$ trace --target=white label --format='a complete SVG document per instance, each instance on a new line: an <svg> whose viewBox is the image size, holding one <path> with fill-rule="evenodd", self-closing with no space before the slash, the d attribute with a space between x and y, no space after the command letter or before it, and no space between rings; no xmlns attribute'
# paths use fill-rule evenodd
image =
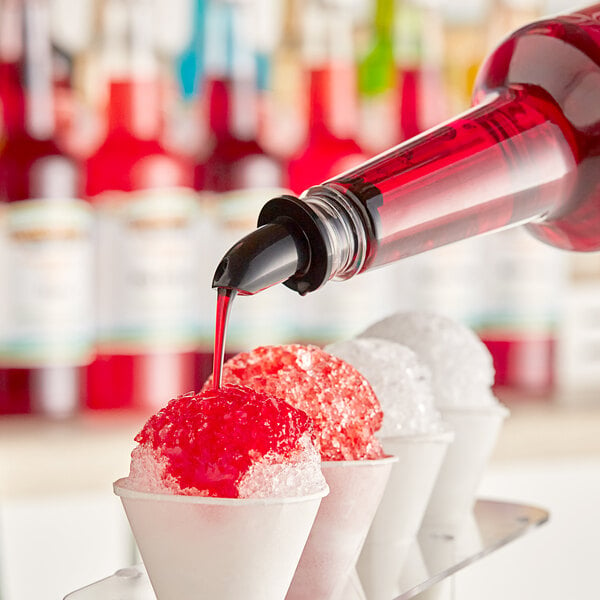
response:
<svg viewBox="0 0 600 600"><path fill-rule="evenodd" d="M198 197L193 191L178 188L114 194L103 198L98 213L98 246L99 332L101 344L117 351L141 351L158 346L181 350L193 348L198 339L200 324L199 288L211 285L201 270L203 241Z"/></svg>
<svg viewBox="0 0 600 600"><path fill-rule="evenodd" d="M7 366L25 367L86 364L91 355L93 328L93 246L92 235L93 219L91 209L84 201L73 199L53 199L49 200L30 200L12 203L6 207L3 221L5 256L3 267L4 282L1 362Z"/></svg>
<svg viewBox="0 0 600 600"><path fill-rule="evenodd" d="M521 228L515 228L482 238L486 243L488 264L484 275L486 293L485 312L483 326L489 330L497 330L519 332L536 332L545 334L554 330L562 306L566 279L566 255L536 240Z"/></svg>

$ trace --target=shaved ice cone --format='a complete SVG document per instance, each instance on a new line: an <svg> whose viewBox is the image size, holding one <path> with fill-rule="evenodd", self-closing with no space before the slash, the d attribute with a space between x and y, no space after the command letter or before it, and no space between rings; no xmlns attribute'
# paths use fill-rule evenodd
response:
<svg viewBox="0 0 600 600"><path fill-rule="evenodd" d="M330 489L330 494L322 503L285 600L341 600L348 580L351 576L371 522L384 491L392 466L397 457L387 457L378 460L328 461L322 462L322 470Z"/></svg>
<svg viewBox="0 0 600 600"><path fill-rule="evenodd" d="M223 498L146 493L128 488L126 480L122 479L113 484L115 493L120 496L150 580L158 600L197 600L202 597L223 600L280 600L285 597L323 496L327 494L327 486L313 495L282 498Z"/></svg>

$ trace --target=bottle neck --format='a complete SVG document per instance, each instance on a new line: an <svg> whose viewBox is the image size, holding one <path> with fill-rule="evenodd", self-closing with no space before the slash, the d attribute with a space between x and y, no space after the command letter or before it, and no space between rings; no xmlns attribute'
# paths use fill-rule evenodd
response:
<svg viewBox="0 0 600 600"><path fill-rule="evenodd" d="M2 62L0 65L0 99L2 111L2 121L3 127L7 135L10 136L17 134L25 130L25 120L26 108L25 96L20 77L20 70L17 63Z"/></svg>
<svg viewBox="0 0 600 600"><path fill-rule="evenodd" d="M35 0L24 3L25 39L25 81L27 93L26 108L26 126L30 135L37 139L50 139L55 133L52 50L50 36L50 13L48 0Z"/></svg>
<svg viewBox="0 0 600 600"><path fill-rule="evenodd" d="M114 79L110 81L107 114L108 132L124 131L136 138L149 140L159 138L161 129L160 98L159 82L153 79L139 80L133 79Z"/></svg>
<svg viewBox="0 0 600 600"><path fill-rule="evenodd" d="M333 137L353 139L356 130L357 110L355 53L353 39L353 23L348 11L333 5L320 6L308 3L305 13L303 47L303 58L308 77L309 97L307 125L310 136L315 137L323 134Z"/></svg>
<svg viewBox="0 0 600 600"><path fill-rule="evenodd" d="M230 134L229 120L231 108L231 100L227 84L224 80L214 79L208 83L208 122L211 132L218 138L224 137Z"/></svg>
<svg viewBox="0 0 600 600"><path fill-rule="evenodd" d="M161 88L157 56L155 51L151 15L151 6L148 0L132 0L125 2L118 0L106 0L103 6L99 43L101 64L108 86L107 124L109 133L125 131L134 137L146 140L159 138L161 129Z"/></svg>
<svg viewBox="0 0 600 600"><path fill-rule="evenodd" d="M569 198L577 159L561 126L559 108L548 99L530 95L523 89L512 89L493 97L457 118L380 155L351 171L305 191L300 198L284 196L268 201L259 215L259 228L231 250L222 264L214 283L215 287L231 287L247 293L254 293L281 281L302 294L315 290L331 279L347 279L362 271L453 242L514 225L542 220L560 212ZM279 238L270 238L268 227L283 227L282 237L287 240L284 267L280 268ZM245 274L255 268L260 263L259 276L253 272L250 286L245 287ZM233 264L236 277L230 277ZM258 248L261 260L255 260Z"/></svg>
<svg viewBox="0 0 600 600"><path fill-rule="evenodd" d="M307 125L310 134L329 132L329 105L331 104L329 100L330 80L330 71L325 67L319 69L317 68L312 69L309 74L308 115L308 121Z"/></svg>
<svg viewBox="0 0 600 600"><path fill-rule="evenodd" d="M375 6L373 39L369 50L361 59L358 65L358 89L363 96L369 97L381 95L392 89L395 77L394 52L394 32L395 4L394 0L377 0Z"/></svg>
<svg viewBox="0 0 600 600"><path fill-rule="evenodd" d="M369 245L363 270L384 264L472 236L545 218L559 211L568 199L574 183L577 160L561 110L546 96L517 87L486 98L484 102L450 122L443 124L376 157L353 170L323 184L327 188L344 189L348 198L360 200L355 210L368 217Z"/></svg>
<svg viewBox="0 0 600 600"><path fill-rule="evenodd" d="M9 2L0 9L0 35L3 39L0 43L0 94L2 102L2 118L7 135L19 136L24 134L38 140L48 140L54 136L55 128L53 74L53 61L49 27L50 16L47 0L33 0L22 4Z"/></svg>

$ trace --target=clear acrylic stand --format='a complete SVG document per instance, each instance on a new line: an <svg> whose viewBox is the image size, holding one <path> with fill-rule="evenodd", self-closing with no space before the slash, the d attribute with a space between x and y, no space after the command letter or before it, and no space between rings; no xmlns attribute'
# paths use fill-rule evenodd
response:
<svg viewBox="0 0 600 600"><path fill-rule="evenodd" d="M546 522L549 517L548 512L540 508L493 500L478 500L474 508L473 515L455 532L444 532L434 529L422 529L417 540L397 556L392 548L380 548L384 559L380 564L381 572L372 574L382 580L385 589L389 589L389 600L406 600L417 596L435 584L439 583L458 571ZM155 600L155 596L142 564L119 570L113 575L67 595L64 600Z"/></svg>

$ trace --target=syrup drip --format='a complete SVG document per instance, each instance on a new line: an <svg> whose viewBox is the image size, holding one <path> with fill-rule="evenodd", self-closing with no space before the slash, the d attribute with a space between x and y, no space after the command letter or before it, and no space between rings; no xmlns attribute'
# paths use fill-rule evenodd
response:
<svg viewBox="0 0 600 600"><path fill-rule="evenodd" d="M216 323L215 328L214 354L213 361L213 389L219 389L221 385L222 370L224 359L226 332L231 303L236 294L236 290L228 288L219 287L217 291Z"/></svg>

